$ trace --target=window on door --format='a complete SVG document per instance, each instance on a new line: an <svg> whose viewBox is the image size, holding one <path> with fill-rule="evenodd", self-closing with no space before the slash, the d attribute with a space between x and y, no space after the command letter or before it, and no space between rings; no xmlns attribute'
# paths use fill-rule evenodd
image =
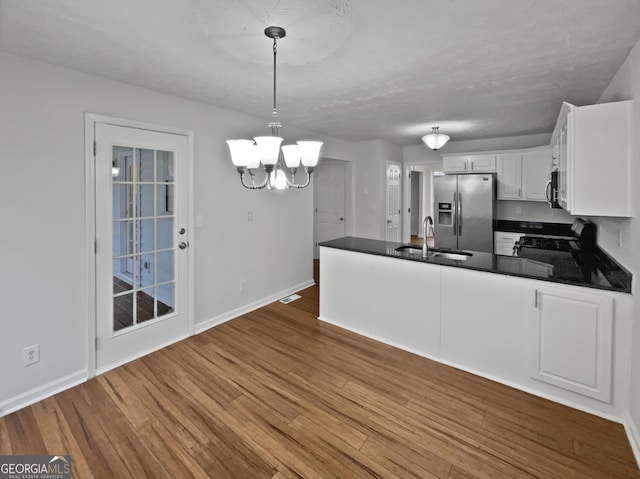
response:
<svg viewBox="0 0 640 479"><path fill-rule="evenodd" d="M175 308L174 233L174 161L173 152L121 146L114 146L112 175L113 213L113 331L121 331L163 317L173 312Z"/></svg>

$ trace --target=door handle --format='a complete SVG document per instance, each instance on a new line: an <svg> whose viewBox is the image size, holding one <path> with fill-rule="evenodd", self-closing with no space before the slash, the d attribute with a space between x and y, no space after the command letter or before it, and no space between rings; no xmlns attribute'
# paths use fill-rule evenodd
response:
<svg viewBox="0 0 640 479"><path fill-rule="evenodd" d="M461 193L459 193L458 196L458 236L462 236L462 200Z"/></svg>
<svg viewBox="0 0 640 479"><path fill-rule="evenodd" d="M340 217L340 221L344 221L344 217Z"/></svg>
<svg viewBox="0 0 640 479"><path fill-rule="evenodd" d="M179 244L179 248L183 250L187 248L189 245L189 243L187 242L180 242Z"/></svg>
<svg viewBox="0 0 640 479"><path fill-rule="evenodd" d="M457 217L458 213L457 200L457 193L453 192L453 213L452 211L453 218L453 230L454 236L457 236Z"/></svg>
<svg viewBox="0 0 640 479"><path fill-rule="evenodd" d="M550 194L551 180L549 180L546 185L545 188L545 197L547 201L551 204L551 198Z"/></svg>
<svg viewBox="0 0 640 479"><path fill-rule="evenodd" d="M387 223L390 224L392 223L392 220L387 220Z"/></svg>
<svg viewBox="0 0 640 479"><path fill-rule="evenodd" d="M185 228L181 228L179 231L180 236L181 235L185 234L186 230Z"/></svg>

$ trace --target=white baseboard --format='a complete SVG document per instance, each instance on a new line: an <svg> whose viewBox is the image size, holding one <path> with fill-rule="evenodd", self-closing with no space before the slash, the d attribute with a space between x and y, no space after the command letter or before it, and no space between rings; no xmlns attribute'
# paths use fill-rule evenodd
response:
<svg viewBox="0 0 640 479"><path fill-rule="evenodd" d="M86 381L88 377L88 369L83 369L35 388L8 399L0 403L0 417L4 416L35 403L63 391L80 384Z"/></svg>
<svg viewBox="0 0 640 479"><path fill-rule="evenodd" d="M316 283L312 280L308 280L300 284L279 292L253 302L222 314L204 321L195 324L195 333L197 334L235 318L260 308L289 295L300 291L314 285Z"/></svg>
<svg viewBox="0 0 640 479"><path fill-rule="evenodd" d="M624 422L623 422L634 456L639 467L640 467L640 433L638 427L629 412L625 412L624 417Z"/></svg>

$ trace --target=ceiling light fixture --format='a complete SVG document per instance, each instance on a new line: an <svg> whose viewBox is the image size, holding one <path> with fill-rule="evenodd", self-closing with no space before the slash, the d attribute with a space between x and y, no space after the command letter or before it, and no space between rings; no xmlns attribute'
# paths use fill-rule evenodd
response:
<svg viewBox="0 0 640 479"><path fill-rule="evenodd" d="M436 127L432 127L432 133L426 135L422 137L422 141L430 148L434 150L434 151L439 149L445 145L450 139L449 135L439 133L439 127L435 126Z"/></svg>
<svg viewBox="0 0 640 479"><path fill-rule="evenodd" d="M232 162L240 175L242 185L249 189L271 189L304 188L310 184L311 175L318 162L320 149L323 143L319 141L297 141L297 145L288 145L280 146L283 140L278 134L282 124L278 121L276 103L276 72L277 40L286 37L284 28L272 26L266 28L264 32L267 37L273 39L273 101L272 120L267 126L271 128L271 136L264 136L256 137L252 140L241 139L227 140ZM306 182L299 184L295 182L295 177L301 162L306 172ZM255 175L261 163L264 167L265 177L261 183L255 184ZM250 179L250 184L245 183L245 173L249 173Z"/></svg>

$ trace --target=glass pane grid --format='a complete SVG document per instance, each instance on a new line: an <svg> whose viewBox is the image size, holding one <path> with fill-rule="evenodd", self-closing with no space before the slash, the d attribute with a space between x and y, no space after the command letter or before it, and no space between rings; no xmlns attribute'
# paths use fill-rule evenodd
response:
<svg viewBox="0 0 640 479"><path fill-rule="evenodd" d="M114 246L113 250L114 282L113 296L114 312L114 331L149 322L174 311L175 297L175 278L174 203L173 152L115 146L113 150L113 163L121 168L119 176L113 178L113 226Z"/></svg>

